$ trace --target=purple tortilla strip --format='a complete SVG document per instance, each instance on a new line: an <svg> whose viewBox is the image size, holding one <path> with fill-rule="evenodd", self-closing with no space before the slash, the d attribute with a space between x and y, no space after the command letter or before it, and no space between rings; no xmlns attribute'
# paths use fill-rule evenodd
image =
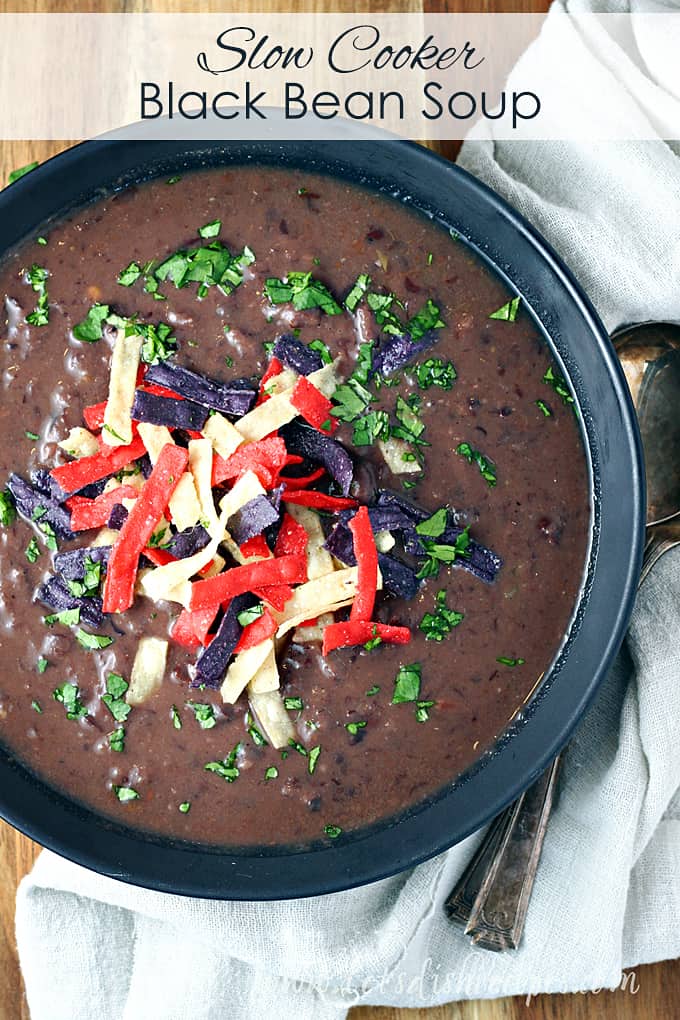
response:
<svg viewBox="0 0 680 1020"><path fill-rule="evenodd" d="M120 531L128 516L128 510L124 505L119 503L114 505L111 511L108 522L108 527L114 530Z"/></svg>
<svg viewBox="0 0 680 1020"><path fill-rule="evenodd" d="M145 379L173 390L187 399L203 406L232 416L241 417L251 409L256 397L256 391L248 380L238 379L225 383L200 375L169 360L150 367L147 371Z"/></svg>
<svg viewBox="0 0 680 1020"><path fill-rule="evenodd" d="M263 533L265 529L269 527L279 519L279 511L266 496L261 494L248 502L228 520L228 530L239 546L251 538Z"/></svg>
<svg viewBox="0 0 680 1020"><path fill-rule="evenodd" d="M347 496L353 479L354 470L351 455L338 441L311 428L294 421L280 429L280 434L284 440L289 453L300 455L310 461L323 465L340 488L342 495Z"/></svg>
<svg viewBox="0 0 680 1020"><path fill-rule="evenodd" d="M417 593L421 583L414 570L397 558L385 553L378 553L378 561L383 580L384 589L397 597L409 601L414 598Z"/></svg>
<svg viewBox="0 0 680 1020"><path fill-rule="evenodd" d="M70 513L65 507L61 506L48 495L40 492L19 476L15 474L10 474L7 485L14 499L17 510L22 517L39 528L41 523L48 523L53 529L56 536L61 539L71 540L76 537L70 526Z"/></svg>
<svg viewBox="0 0 680 1020"><path fill-rule="evenodd" d="M229 661L244 629L238 620L238 615L245 610L258 604L259 600L249 592L232 599L220 623L212 642L201 652L197 661L195 675L192 686L197 687L202 684L212 689L217 689L223 680Z"/></svg>
<svg viewBox="0 0 680 1020"><path fill-rule="evenodd" d="M141 390L136 390L132 411L132 416L134 420L168 427L202 431L208 416L208 408L190 400L177 400L173 398L160 396Z"/></svg>
<svg viewBox="0 0 680 1020"><path fill-rule="evenodd" d="M198 552L210 543L210 535L202 525L198 524L175 535L167 544L167 549L170 554L179 559L186 558Z"/></svg>
<svg viewBox="0 0 680 1020"><path fill-rule="evenodd" d="M285 334L278 337L273 346L272 355L284 364L300 374L306 376L322 368L323 361L319 352L311 349L305 344L292 334Z"/></svg>
<svg viewBox="0 0 680 1020"><path fill-rule="evenodd" d="M387 377L398 371L420 354L432 347L438 340L437 331L432 330L424 334L419 341L415 342L407 335L392 335L381 340L379 349L373 351L372 369L374 373Z"/></svg>
<svg viewBox="0 0 680 1020"><path fill-rule="evenodd" d="M54 565L55 570L64 580L80 580L84 577L86 559L107 565L111 550L110 546L92 547L84 547L55 554Z"/></svg>
<svg viewBox="0 0 680 1020"><path fill-rule="evenodd" d="M80 621L95 627L103 623L102 601L99 596L78 597L71 593L66 582L60 577L51 577L37 590L37 598L46 605L58 612L63 610L79 608L80 612Z"/></svg>

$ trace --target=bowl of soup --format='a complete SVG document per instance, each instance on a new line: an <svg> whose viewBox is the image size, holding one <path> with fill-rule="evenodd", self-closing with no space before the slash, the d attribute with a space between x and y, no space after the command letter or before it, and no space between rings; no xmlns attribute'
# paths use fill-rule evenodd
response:
<svg viewBox="0 0 680 1020"><path fill-rule="evenodd" d="M579 722L623 636L639 566L644 505L639 439L624 381L601 323L574 279L544 241L502 200L459 168L408 142L85 143L49 161L0 194L0 298L3 302L0 581L0 812L44 845L105 874L163 890L229 898L276 898L332 891L392 874L452 845L499 811L537 775Z"/></svg>

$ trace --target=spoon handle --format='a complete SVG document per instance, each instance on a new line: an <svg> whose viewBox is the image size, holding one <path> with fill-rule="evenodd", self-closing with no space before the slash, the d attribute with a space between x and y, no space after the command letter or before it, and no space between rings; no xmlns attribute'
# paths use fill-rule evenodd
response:
<svg viewBox="0 0 680 1020"><path fill-rule="evenodd" d="M517 948L520 942L546 831L555 799L560 761L559 755L551 765L528 790L495 819L467 868L445 902L444 908L449 917L466 924L465 931L476 945L496 952ZM649 529L638 588L651 568L666 551L680 544L680 527L659 525Z"/></svg>

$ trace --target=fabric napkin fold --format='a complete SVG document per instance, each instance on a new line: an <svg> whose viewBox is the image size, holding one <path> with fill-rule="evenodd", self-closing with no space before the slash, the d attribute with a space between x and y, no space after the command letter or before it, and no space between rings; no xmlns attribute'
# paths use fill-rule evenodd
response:
<svg viewBox="0 0 680 1020"><path fill-rule="evenodd" d="M622 968L680 955L680 680L680 550L662 558L638 596L626 644L567 751L560 799L549 830L520 950L496 956L474 947L445 917L441 905L482 837L478 834L409 873L349 892L304 900L270 903L237 903L194 900L140 890L94 874L45 851L19 889L17 904L17 938L32 1020L222 1020L227 1013L232 1020L340 1020L354 1004L433 1005L455 999L613 987L620 983ZM662 142L603 144L499 142L480 133L463 147L460 163L504 195L548 237L587 289L609 329L635 321L680 318L680 146ZM654 126L661 108L680 138L677 51L647 28L625 48L601 29L588 36L559 30L554 16L565 8L556 4L541 35L511 75L552 87L556 67L567 69L559 81L592 117L644 118ZM585 3L572 3L569 10L589 10Z"/></svg>

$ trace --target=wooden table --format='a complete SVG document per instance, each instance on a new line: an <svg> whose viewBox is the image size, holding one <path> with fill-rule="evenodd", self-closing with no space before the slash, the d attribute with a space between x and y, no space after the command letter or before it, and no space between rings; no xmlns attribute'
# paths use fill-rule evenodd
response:
<svg viewBox="0 0 680 1020"><path fill-rule="evenodd" d="M677 1020L680 995L680 960L644 967L622 976L622 986L618 991L560 996L539 996L528 1001L521 997L451 1004L433 1009L405 1010L386 1008L358 1008L351 1011L351 1020L521 1020L582 1020L596 1016L601 1020ZM0 1020L28 1020L29 1015L24 998L14 939L14 915L16 886L31 867L40 848L0 821ZM180 0L73 0L67 4L54 0L0 0L0 11L98 11L120 12L201 10L212 11L265 12L272 9L371 11L418 11L423 8L419 0L395 0L391 3L376 3L371 0L329 0L317 6L310 0L301 4L278 3L266 0L233 4L211 0L199 4ZM65 147L67 143L41 142L0 143L0 182L4 182L12 169L36 160L43 160ZM433 0L424 4L427 11L542 11L548 7L547 0L502 0L496 3L485 0ZM456 144L441 142L435 146L444 156L455 157Z"/></svg>

